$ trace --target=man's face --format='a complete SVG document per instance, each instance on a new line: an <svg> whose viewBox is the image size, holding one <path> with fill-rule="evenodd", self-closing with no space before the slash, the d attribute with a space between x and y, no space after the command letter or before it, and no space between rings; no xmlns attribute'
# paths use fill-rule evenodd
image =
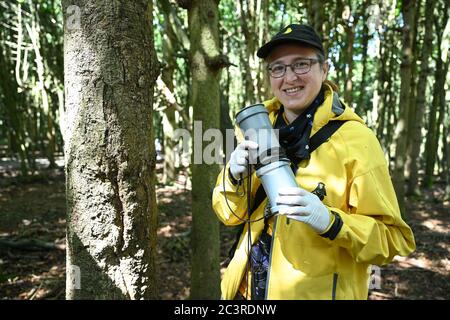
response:
<svg viewBox="0 0 450 320"><path fill-rule="evenodd" d="M293 114L298 116L310 105L321 89L322 83L326 78L328 67L326 63L321 66L320 63L313 63L309 72L299 75L293 72L291 68L287 67L285 75L279 78L274 78L269 75L271 88L274 95L283 105L287 113ZM304 47L294 44L284 44L275 48L268 57L267 61L270 66L281 63L286 65L291 64L302 58L306 58L317 59L317 55L315 50L308 47Z"/></svg>

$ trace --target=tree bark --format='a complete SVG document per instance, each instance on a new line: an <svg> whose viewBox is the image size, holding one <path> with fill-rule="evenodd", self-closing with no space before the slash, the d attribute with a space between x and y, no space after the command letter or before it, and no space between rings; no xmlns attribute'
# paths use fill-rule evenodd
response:
<svg viewBox="0 0 450 320"><path fill-rule="evenodd" d="M413 123L411 135L411 146L410 159L411 159L409 168L410 176L409 175L407 194L410 195L420 195L420 190L418 184L419 156L422 143L422 133L423 121L426 105L426 93L429 70L429 63L428 61L433 49L433 19L426 19L425 26L425 33L422 51L419 78L417 88L417 96L415 117ZM427 0L425 4L425 17L434 17L434 9L435 1L431 0Z"/></svg>
<svg viewBox="0 0 450 320"><path fill-rule="evenodd" d="M343 16L343 24L346 36L345 45L343 49L343 53L345 64L345 75L344 98L345 102L350 106L352 106L353 100L353 76L354 56L353 58L355 36L355 32L359 17L357 10L352 10L350 4L346 6L346 10L348 10L348 17L344 18ZM353 16L353 21L350 20Z"/></svg>
<svg viewBox="0 0 450 320"><path fill-rule="evenodd" d="M447 120L447 124L443 131L443 137L445 137L444 141L443 142L445 143L444 148L443 147L445 153L444 158L445 162L444 165L445 183L446 187L445 189L444 200L449 201L450 201L450 133L450 129L449 131L450 125L449 120Z"/></svg>
<svg viewBox="0 0 450 320"><path fill-rule="evenodd" d="M409 111L407 143L406 159L405 166L405 180L409 181L411 173L411 165L412 161L416 161L416 159L411 158L413 143L413 137L416 115L417 103L418 77L418 60L420 59L419 54L421 51L419 37L420 37L419 22L419 16L421 12L422 0L416 0L415 8L414 21L412 31L412 35L413 43L412 41L411 80L409 98ZM408 182L406 193L408 196L409 192L409 184Z"/></svg>
<svg viewBox="0 0 450 320"><path fill-rule="evenodd" d="M219 224L212 210L212 202L211 195L219 169L217 164L206 164L203 159L196 159L195 155L199 150L203 155L203 137L194 137L194 152L192 164L192 261L191 288L190 299L216 299L220 298L219 247ZM192 0L188 8L189 30L191 47L190 54L192 81L192 98L194 121L200 121L203 132L211 128L220 129L220 102L219 87L220 71L223 66L220 62L220 51L218 29L218 0Z"/></svg>
<svg viewBox="0 0 450 320"><path fill-rule="evenodd" d="M324 17L324 11L325 1L321 0L306 0L307 9L309 22L314 29L320 34L318 35L323 35Z"/></svg>
<svg viewBox="0 0 450 320"><path fill-rule="evenodd" d="M165 65L162 71L161 77L170 92L174 92L174 85L173 81L175 69L177 65L176 56L175 56L179 46L176 33L177 28L171 22L171 16L176 14L173 11L172 5L167 1L157 2L164 15L163 28L165 35L162 40L163 58ZM175 109L169 107L162 113L164 133L164 159L162 183L166 185L174 182L176 178L176 168L175 164L176 154L176 147L177 141L174 140L174 135L177 128Z"/></svg>
<svg viewBox="0 0 450 320"><path fill-rule="evenodd" d="M253 4L254 0L239 0L238 3L240 14L239 13L241 31L245 41L245 45L242 47L241 62L244 67L245 73L243 74L243 78L245 85L245 97L244 104L248 105L256 103L257 89L253 80L257 79L257 73L255 69L255 54L257 43L256 23L255 10L253 10Z"/></svg>
<svg viewBox="0 0 450 320"><path fill-rule="evenodd" d="M368 45L370 37L368 23L367 19L368 15L366 4L362 9L363 15L363 26L361 38L362 56L362 66L361 79L359 89L360 87L359 93L358 102L355 108L355 112L359 115L362 115L362 110L365 110L364 105L366 103L364 98L366 95L366 90L367 80L366 82L367 75Z"/></svg>
<svg viewBox="0 0 450 320"><path fill-rule="evenodd" d="M393 176L393 181L399 204L402 215L405 216L405 173L404 175L406 156L407 146L408 124L410 108L411 78L412 45L412 31L414 28L414 16L415 0L404 0L402 3L402 11L404 23L403 29L402 52L401 75L401 84L399 108L399 116L395 132L396 140L395 165Z"/></svg>
<svg viewBox="0 0 450 320"><path fill-rule="evenodd" d="M269 0L261 0L260 4L261 8L260 9L261 13L257 14L259 18L258 29L259 34L258 37L258 45L261 46L270 40L270 32L269 23L270 19L269 10L270 5ZM257 61L255 65L258 65L257 78L257 95L259 101L263 101L271 98L270 81L266 68L265 64L261 61Z"/></svg>
<svg viewBox="0 0 450 320"><path fill-rule="evenodd" d="M385 145L388 146L388 154L390 160L394 158L395 152L395 143L393 143L394 137L394 127L397 122L396 106L398 105L398 91L399 86L394 85L400 81L398 79L400 75L399 68L395 52L393 47L390 53L388 66L389 72L388 80L391 85L387 85L387 90L386 105L388 110L386 134ZM395 38L393 32L389 32L389 35L386 42L391 42L394 48ZM393 168L391 161L389 161L389 168L391 172Z"/></svg>
<svg viewBox="0 0 450 320"><path fill-rule="evenodd" d="M379 34L380 38L379 50L377 56L378 61L379 59L379 66L377 72L377 78L375 82L374 89L374 95L373 99L374 103L374 109L378 114L377 119L373 119L373 123L376 128L377 136L383 146L386 146L385 139L384 130L389 119L386 119L387 111L386 99L388 88L388 81L389 77L387 63L388 63L389 53L392 49L388 46L388 41L383 41L387 35L385 31ZM365 91L364 92L363 87L360 92L363 96Z"/></svg>
<svg viewBox="0 0 450 320"><path fill-rule="evenodd" d="M155 266L155 256L157 216L155 196L155 154L152 127L152 113L153 89L159 69L153 47L152 28L152 3L145 0L128 1L122 0L92 1L80 0L62 0L65 21L64 44L64 60L66 97L65 158L67 209L67 270L66 299L152 299L157 297ZM74 19L79 19L79 25L74 24Z"/></svg>
<svg viewBox="0 0 450 320"><path fill-rule="evenodd" d="M438 20L434 20L436 31L437 40L435 64L436 65L434 84L433 97L429 116L428 129L425 152L426 162L424 184L427 187L431 187L433 182L434 168L436 163L439 137L440 133L439 128L444 121L446 101L445 100L445 86L450 60L447 53L445 60L442 60L442 52L441 48L443 39L445 40L444 31L449 29L445 26L450 24L449 18L449 9L450 5L447 1L442 12L444 13L440 24ZM439 13L442 7L438 7ZM438 113L439 115L437 120L436 118Z"/></svg>

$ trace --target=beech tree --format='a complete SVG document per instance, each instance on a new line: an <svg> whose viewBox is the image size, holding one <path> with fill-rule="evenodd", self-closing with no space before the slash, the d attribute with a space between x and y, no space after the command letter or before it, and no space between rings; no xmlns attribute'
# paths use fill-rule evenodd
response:
<svg viewBox="0 0 450 320"><path fill-rule="evenodd" d="M152 36L152 3L145 0L132 1L118 0L95 1L73 0L63 0L65 23L64 37L65 85L66 97L65 110L66 118L64 130L67 209L67 279L66 298L71 299L148 299L157 297L155 273L156 211L155 190L155 154L152 133L152 109L153 89L159 69L154 52Z"/></svg>

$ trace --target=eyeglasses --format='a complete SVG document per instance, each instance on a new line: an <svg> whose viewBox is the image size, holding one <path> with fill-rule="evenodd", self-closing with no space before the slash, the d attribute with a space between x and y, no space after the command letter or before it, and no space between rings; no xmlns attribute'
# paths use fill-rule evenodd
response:
<svg viewBox="0 0 450 320"><path fill-rule="evenodd" d="M307 58L297 60L291 64L287 64L276 63L267 67L270 76L274 78L280 78L284 76L288 66L295 74L300 75L308 73L311 69L312 65L319 62L319 59Z"/></svg>

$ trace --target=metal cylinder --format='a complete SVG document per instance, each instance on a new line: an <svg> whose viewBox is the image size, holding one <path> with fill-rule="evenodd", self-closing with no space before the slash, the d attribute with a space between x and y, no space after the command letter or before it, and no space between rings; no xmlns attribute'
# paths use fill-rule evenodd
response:
<svg viewBox="0 0 450 320"><path fill-rule="evenodd" d="M248 159L255 162L250 162L251 164L255 164L257 168L263 165L279 160L281 153L281 148L278 140L268 116L268 112L263 104L256 104L247 107L238 112L236 116L236 123L242 131L246 140L250 140L258 143L257 159Z"/></svg>
<svg viewBox="0 0 450 320"><path fill-rule="evenodd" d="M245 139L258 143L258 149L256 163L256 173L262 184L269 200L272 213L278 213L282 206L276 206L276 199L278 196L278 190L283 187L298 187L295 176L290 167L290 160L284 157L276 134L269 119L267 110L263 104L257 104L246 107L236 114L236 123L243 132Z"/></svg>

